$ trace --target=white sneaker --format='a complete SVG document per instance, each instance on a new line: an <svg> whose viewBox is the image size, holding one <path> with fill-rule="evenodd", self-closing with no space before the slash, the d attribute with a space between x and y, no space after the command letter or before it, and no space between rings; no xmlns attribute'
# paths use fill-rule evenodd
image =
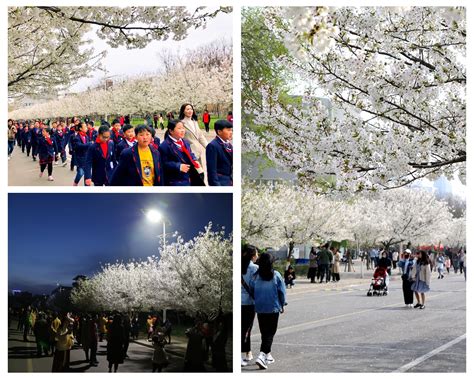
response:
<svg viewBox="0 0 474 379"><path fill-rule="evenodd" d="M250 351L251 352L247 352L244 357L243 359L247 362L250 362L253 358L252 352Z"/></svg>
<svg viewBox="0 0 474 379"><path fill-rule="evenodd" d="M55 163L55 165L59 165L59 161L55 161L54 165Z"/></svg>
<svg viewBox="0 0 474 379"><path fill-rule="evenodd" d="M266 356L266 360L267 364L271 364L275 362L275 360L272 356L271 353L268 353Z"/></svg>
<svg viewBox="0 0 474 379"><path fill-rule="evenodd" d="M65 161L62 165L64 168L67 164L67 161Z"/></svg>
<svg viewBox="0 0 474 379"><path fill-rule="evenodd" d="M49 176L48 179L48 181L54 181L54 180L53 176Z"/></svg>
<svg viewBox="0 0 474 379"><path fill-rule="evenodd" d="M266 360L266 354L262 352L260 352L256 360L257 367L258 365L260 369L266 369L268 368Z"/></svg>
<svg viewBox="0 0 474 379"><path fill-rule="evenodd" d="M249 364L248 363L244 358L241 358L241 367L245 367Z"/></svg>

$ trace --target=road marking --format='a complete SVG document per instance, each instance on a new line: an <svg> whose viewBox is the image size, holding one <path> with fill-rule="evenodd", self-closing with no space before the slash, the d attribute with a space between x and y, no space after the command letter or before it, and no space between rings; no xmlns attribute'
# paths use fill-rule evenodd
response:
<svg viewBox="0 0 474 379"><path fill-rule="evenodd" d="M405 365L401 367L394 371L392 372L394 373L398 373L405 372L418 365L430 358L440 353L465 339L466 339L466 334L464 334L449 342L441 346Z"/></svg>
<svg viewBox="0 0 474 379"><path fill-rule="evenodd" d="M281 335L281 332L297 328L304 327L311 325L314 325L322 323L326 321L329 321L341 318L365 313L379 310L390 307L399 306L404 304L400 302L389 304L381 307L375 308L370 308L359 311L337 315L323 319L315 320L299 324L290 325L290 326L279 328L278 327L277 334ZM429 297L432 299L441 296L447 295L449 293L442 293ZM253 338L260 336L260 333L250 335ZM333 296L342 293L334 293Z"/></svg>

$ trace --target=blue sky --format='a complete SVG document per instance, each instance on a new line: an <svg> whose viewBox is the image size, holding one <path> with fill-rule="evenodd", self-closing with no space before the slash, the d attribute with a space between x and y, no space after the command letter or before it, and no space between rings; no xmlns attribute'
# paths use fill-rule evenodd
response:
<svg viewBox="0 0 474 379"><path fill-rule="evenodd" d="M232 194L68 194L57 193L53 194L9 194L8 256L9 290L18 289L35 293L48 293L58 284L70 286L73 277L79 274L91 275L99 270L101 263L142 258L158 253L159 237L162 233L162 224L152 224L146 218L143 212L151 208L160 209L167 219L167 233L177 231L186 240L193 239L211 220L215 226L225 226L228 232L232 232ZM168 235L167 242L173 241Z"/></svg>

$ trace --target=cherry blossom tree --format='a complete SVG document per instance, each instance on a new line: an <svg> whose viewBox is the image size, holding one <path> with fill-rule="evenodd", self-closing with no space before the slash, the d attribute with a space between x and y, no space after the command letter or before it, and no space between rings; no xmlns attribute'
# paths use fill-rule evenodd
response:
<svg viewBox="0 0 474 379"><path fill-rule="evenodd" d="M446 202L438 200L434 194L421 189L403 188L372 194L360 194L342 199L319 194L305 187L285 184L257 184L244 181L242 196L242 240L263 248L289 246L289 256L295 244L314 244L332 240L351 240L367 246L382 245L387 249L400 243L425 244L437 244L441 241L462 241L463 227L465 232L465 220L453 218L452 213Z"/></svg>
<svg viewBox="0 0 474 379"><path fill-rule="evenodd" d="M443 174L449 178L456 175L464 180L466 155L466 96L466 24L465 9L461 7L287 7L283 8L269 8L266 13L269 26L289 50L288 55L279 58L275 64L284 64L299 77L299 83L308 83L302 97L288 101L286 94L278 88L262 86L263 105L247 110L256 114L256 123L264 128L263 132L246 134L243 146L255 149L265 154L279 166L297 173L301 179L311 183L318 183L324 189L334 189L351 192L398 188L424 177L433 178Z"/></svg>
<svg viewBox="0 0 474 379"><path fill-rule="evenodd" d="M187 37L188 30L192 28L202 28L206 26L207 21L222 12L228 13L232 11L232 7L221 7L214 10L198 6L194 11L186 7L115 7L83 6L79 7L43 6L28 6L26 7L9 7L8 20L8 63L9 67L8 80L9 97L20 97L24 95L43 95L65 89L79 79L100 68L100 60L106 54L102 52L96 53L86 38L88 32L94 31L99 38L103 39L112 47L143 48L152 41L169 39L181 40Z"/></svg>
<svg viewBox="0 0 474 379"><path fill-rule="evenodd" d="M232 102L232 44L221 42L220 47L222 51L219 55L211 54L206 58L195 59L197 54L218 50L206 49L213 44L202 46L188 52L188 57L185 61L177 55L173 55L172 59L173 63L169 70L127 78L116 82L110 90L99 89L91 90L23 108L10 112L9 117L16 119L46 118L65 117L69 115L75 115L82 116L94 114L100 115L113 114L138 114L142 115L160 110L170 110L179 109L182 103L189 102L199 109L204 108L206 104L217 104L228 108Z"/></svg>
<svg viewBox="0 0 474 379"><path fill-rule="evenodd" d="M268 184L258 185L245 183L242 193L242 238L247 242L260 247L270 247L279 248L283 246L289 246L288 256L291 256L294 245L299 244L318 243L329 240L342 238L346 233L345 224L346 215L343 210L345 203L341 201L317 194L307 188L283 184Z"/></svg>
<svg viewBox="0 0 474 379"><path fill-rule="evenodd" d="M102 267L101 271L88 280L84 280L72 291L71 298L74 305L83 310L116 310L124 312L165 308L185 311L193 317L199 313L208 317L219 312L227 313L232 312L232 237L227 237L224 230L214 231L210 222L199 235L186 243L179 235L176 242L168 245L161 252L160 257L151 256L144 260L107 264Z"/></svg>

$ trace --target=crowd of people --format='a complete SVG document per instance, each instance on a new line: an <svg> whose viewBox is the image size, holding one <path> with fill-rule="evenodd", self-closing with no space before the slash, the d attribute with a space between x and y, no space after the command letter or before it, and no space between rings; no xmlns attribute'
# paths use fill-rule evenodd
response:
<svg viewBox="0 0 474 379"><path fill-rule="evenodd" d="M162 114L152 121L145 119L145 124L132 127L129 116L121 116L113 120L111 124L102 119L97 130L95 123L90 117L52 120L8 120L8 154L9 160L16 144L31 160L39 162L39 177L43 176L47 169L47 181L54 181L53 172L53 164L67 166L69 161L70 171L77 170L72 184L77 187L82 179L85 186L184 186L233 186L233 147L231 142L233 133L233 119L230 112L227 119L215 121L214 126L216 137L209 143L199 126L196 112L191 104L186 103L181 106L177 120L170 111L167 115L167 128L163 141L155 135L158 124L164 129L164 122ZM205 111L203 119L208 131L211 116Z"/></svg>
<svg viewBox="0 0 474 379"><path fill-rule="evenodd" d="M287 262L283 277L278 271L273 269L274 256L269 253L263 253L259 255L257 249L249 244L242 247L241 264L241 366L245 367L254 359L251 348L251 332L256 314L261 336L260 352L254 363L262 369L267 369L269 364L276 362L271 353L271 348L278 325L279 314L284 312L286 304L286 289L294 287L296 275L295 268ZM383 272L383 283L387 295L390 276L394 269L398 269L402 280L402 291L406 308L425 309L427 294L430 290L431 279L433 272L437 273L440 280L453 268L455 273L459 272L466 277L466 248L461 248L456 251L449 249L437 252L433 251L418 250L414 252L407 248L401 253L376 248L361 254L361 258L365 257L377 272ZM309 266L307 276L311 283L336 282L340 280L340 267L341 255L339 249L327 243L318 248L312 247L309 257ZM346 262L351 260L347 250L345 254Z"/></svg>
<svg viewBox="0 0 474 379"><path fill-rule="evenodd" d="M136 314L130 315L117 312L94 314L77 314L69 312L56 312L39 310L30 306L14 312L9 310L9 327L13 319L18 319L17 330L22 333L24 342L31 342L30 338L34 337L37 349L36 357L53 356L52 372L70 372L70 357L72 349L84 349L85 359L89 366L95 366L99 364L97 351L101 342L106 342L106 358L109 372L117 372L120 364L124 363L125 359L129 359L128 352L130 341L136 341L140 338L151 344L152 350L150 356L152 372L162 372L170 363L170 355L166 350L165 346L171 344L171 338L173 326L168 317L164 322L158 315L149 314L145 322ZM210 322L198 319L194 325L185 331L188 341L182 371L195 372L201 372L206 371L205 364L211 356L211 364L216 371L224 372L228 370L226 352L226 347L229 327L224 316L220 315Z"/></svg>

